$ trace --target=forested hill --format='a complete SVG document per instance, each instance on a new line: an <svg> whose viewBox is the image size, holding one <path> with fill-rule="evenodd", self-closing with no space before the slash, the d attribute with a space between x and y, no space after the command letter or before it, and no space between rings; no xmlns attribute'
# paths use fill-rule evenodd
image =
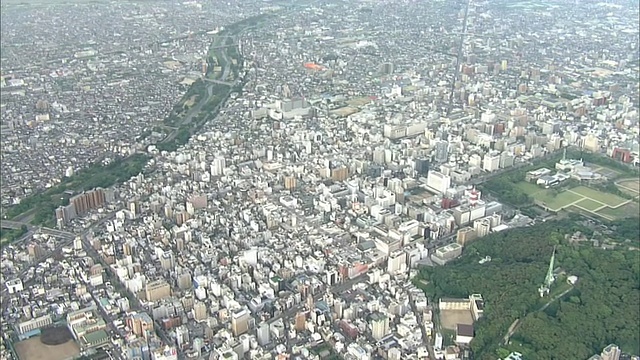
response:
<svg viewBox="0 0 640 360"><path fill-rule="evenodd" d="M640 252L625 250L605 250L584 245L570 245L564 236L581 228L569 220L542 223L531 227L495 233L479 240L466 247L462 257L455 262L443 267L423 268L415 283L436 299L440 297L465 297L473 293L481 293L485 300L485 315L476 325L476 337L471 345L476 359L495 359L507 349L523 352L526 359L586 359L611 343L616 343L626 352L640 354ZM579 277L578 283L561 299L550 304L544 311L539 311L550 298L540 299L537 289L544 279L554 245L557 245L556 266L567 274L560 274L551 292L552 297L570 288L566 281L566 276L575 275ZM522 319L520 327L512 337L510 345L501 345L501 341L514 319ZM481 265L477 262L487 255L492 257L492 261Z"/></svg>

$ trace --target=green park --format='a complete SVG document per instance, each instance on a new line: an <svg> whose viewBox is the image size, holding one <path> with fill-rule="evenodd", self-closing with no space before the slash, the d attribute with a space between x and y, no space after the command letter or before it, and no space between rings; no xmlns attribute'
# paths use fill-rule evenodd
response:
<svg viewBox="0 0 640 360"><path fill-rule="evenodd" d="M521 352L526 359L586 359L611 343L617 343L625 352L640 353L640 335L637 331L637 325L640 321L637 305L640 301L640 265L637 260L638 252L622 247L606 250L586 244L577 246L566 239L577 231L589 237L594 235L594 230L582 226L579 215L568 218L540 223L531 227L519 228L491 234L469 245L460 258L444 267L423 267L413 282L435 300L442 297L467 297L471 294L482 294L485 301L485 314L476 324L476 336L471 344L475 359L492 360L514 351ZM544 279L554 247L556 248L556 280L548 296L541 298L537 290ZM620 222L618 234L635 237L639 230L637 221ZM511 325L517 322L519 325L505 344L505 338ZM571 285L565 280L568 275L578 276L577 284ZM492 261L484 264L477 262L486 256L491 256Z"/></svg>
<svg viewBox="0 0 640 360"><path fill-rule="evenodd" d="M637 217L640 212L640 207L638 203L638 174L637 169L630 168L614 160L598 154L580 153L574 151L570 154L582 158L588 163L609 176L598 182L582 182L572 179L550 188L546 188L525 180L527 172L544 167L553 169L560 157L555 157L540 163L526 167L506 172L480 185L480 189L487 192L506 204L520 209L525 213L529 213L534 206L553 213L566 212L578 213L607 221L612 221L632 217Z"/></svg>

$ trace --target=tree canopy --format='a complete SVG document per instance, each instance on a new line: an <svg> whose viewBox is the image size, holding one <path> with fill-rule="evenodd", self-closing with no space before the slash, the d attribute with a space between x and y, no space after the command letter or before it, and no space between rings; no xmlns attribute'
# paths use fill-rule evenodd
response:
<svg viewBox="0 0 640 360"><path fill-rule="evenodd" d="M637 251L607 250L590 247L569 245L564 236L582 228L569 220L542 223L531 227L515 229L489 235L469 245L460 259L444 267L422 268L415 283L436 299L440 297L465 297L473 293L481 293L485 300L485 315L476 324L476 336L471 345L476 359L495 359L503 338L513 321L521 318L521 325L511 339L511 344L504 347L524 353L527 359L550 359L587 358L611 343L617 343L625 351L638 354L640 338L640 263ZM544 279L554 245L557 246L556 265L570 275L576 275L579 279L573 290L561 276L551 290L551 297L540 298L537 289ZM567 294L541 311L544 304L562 289L570 289ZM478 261L486 255L493 257L491 262L479 265Z"/></svg>

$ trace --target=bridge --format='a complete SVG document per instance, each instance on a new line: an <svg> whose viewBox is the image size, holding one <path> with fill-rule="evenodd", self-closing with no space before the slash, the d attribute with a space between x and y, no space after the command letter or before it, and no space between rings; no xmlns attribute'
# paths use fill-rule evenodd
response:
<svg viewBox="0 0 640 360"><path fill-rule="evenodd" d="M213 83L218 84L229 86L233 86L234 84L230 82L220 80L216 80L207 78L203 78L204 81Z"/></svg>
<svg viewBox="0 0 640 360"><path fill-rule="evenodd" d="M30 232L34 232L39 231L40 233L62 238L65 239L73 239L76 235L70 232L61 230L44 227L37 227L30 224L21 222L6 220L0 220L0 227L7 229L20 229L25 225Z"/></svg>
<svg viewBox="0 0 640 360"><path fill-rule="evenodd" d="M16 221L6 220L0 220L0 227L4 229L13 229L13 230L22 228L22 226L27 226L28 230L29 229L33 228L33 226L29 224Z"/></svg>

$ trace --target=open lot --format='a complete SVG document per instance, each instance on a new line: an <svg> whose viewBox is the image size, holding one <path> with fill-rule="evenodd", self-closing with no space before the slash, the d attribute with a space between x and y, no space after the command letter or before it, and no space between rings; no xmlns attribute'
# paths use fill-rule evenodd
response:
<svg viewBox="0 0 640 360"><path fill-rule="evenodd" d="M455 330L457 324L473 325L473 319L472 314L470 310L441 310L440 314L440 318L441 326L446 329L451 330Z"/></svg>
<svg viewBox="0 0 640 360"><path fill-rule="evenodd" d="M69 341L61 345L51 346L43 344L40 340L40 335L20 342L14 345L19 359L20 360L63 360L73 358L75 358L80 352L79 346L73 341Z"/></svg>
<svg viewBox="0 0 640 360"><path fill-rule="evenodd" d="M606 167L600 165L592 164L584 164L591 167L592 167L593 171L598 173L603 176L609 179L613 179L619 176L620 176L620 172L616 170Z"/></svg>

